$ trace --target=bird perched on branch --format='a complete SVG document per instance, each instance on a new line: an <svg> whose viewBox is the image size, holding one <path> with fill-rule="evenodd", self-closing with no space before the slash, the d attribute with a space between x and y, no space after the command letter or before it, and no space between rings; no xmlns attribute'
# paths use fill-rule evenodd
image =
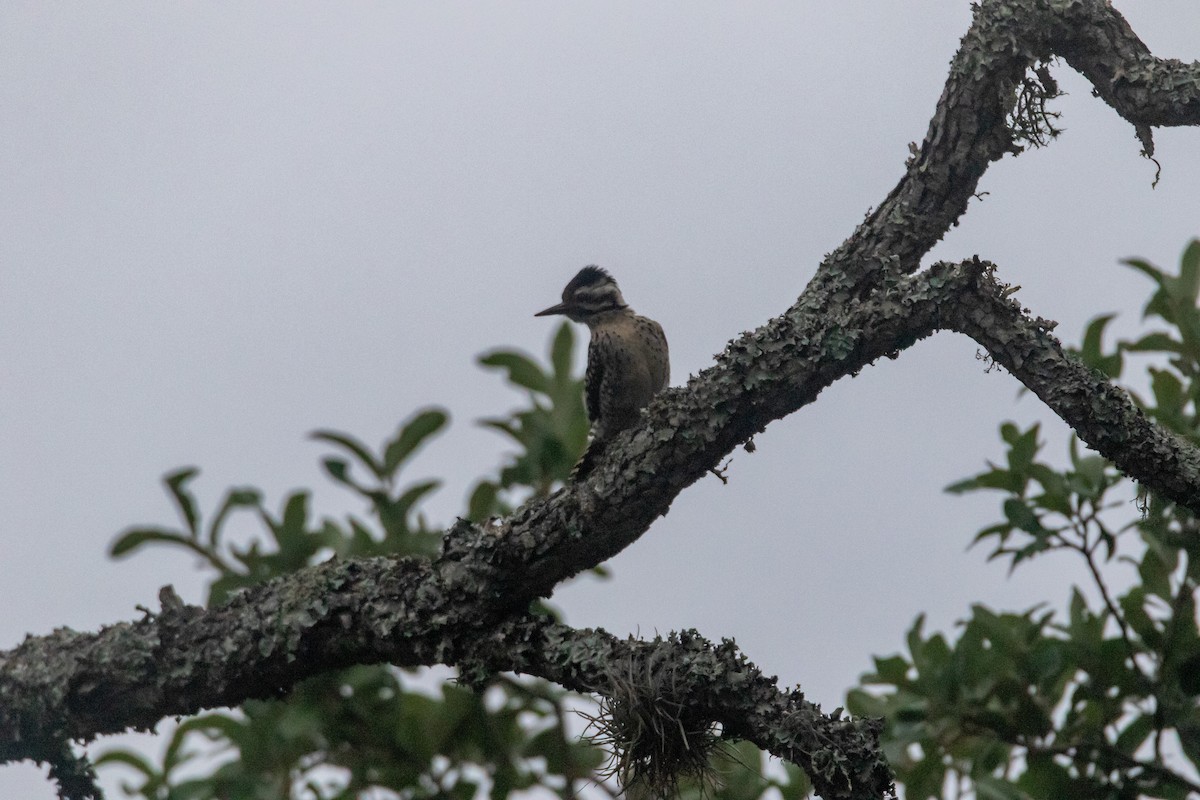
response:
<svg viewBox="0 0 1200 800"><path fill-rule="evenodd" d="M669 361L667 341L660 325L655 321L635 314L625 302L616 282L607 271L593 265L584 267L566 286L562 294L562 302L539 312L535 316L564 315L570 320L586 324L590 332L585 383L585 406L592 425L592 441L572 474L577 478L585 476L610 439L636 422L642 408L669 383Z"/></svg>

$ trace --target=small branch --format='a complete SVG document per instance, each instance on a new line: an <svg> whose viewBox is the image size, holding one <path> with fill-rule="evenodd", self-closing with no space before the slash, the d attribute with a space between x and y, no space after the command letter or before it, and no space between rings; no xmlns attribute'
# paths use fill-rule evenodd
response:
<svg viewBox="0 0 1200 800"><path fill-rule="evenodd" d="M1141 761L1124 753L1114 746L1106 742L1083 745L1055 746L1045 747L1031 746L1019 741L1010 741L1010 743L1027 748L1031 754L1065 755L1081 766L1095 765L1095 760L1089 756L1091 752L1101 753L1106 757L1118 762L1126 769L1139 769L1148 774L1153 775L1166 782L1175 784L1196 796L1200 796L1200 784L1158 763Z"/></svg>
<svg viewBox="0 0 1200 800"><path fill-rule="evenodd" d="M1132 640L1127 622L1117 605L1112 598L1095 561L1093 546L1086 546L1086 539L1083 547L1068 543L1070 547L1083 555L1095 583L1101 595L1106 607L1118 626L1120 634L1126 646L1132 668L1147 685L1151 686L1151 680L1142 669L1137 659L1137 650Z"/></svg>
<svg viewBox="0 0 1200 800"><path fill-rule="evenodd" d="M708 472L719 479L723 485L728 485L728 480L727 471L732 459L728 459L718 467L711 467Z"/></svg>
<svg viewBox="0 0 1200 800"><path fill-rule="evenodd" d="M1093 85L1095 93L1131 124L1145 128L1146 135L1139 131L1139 139L1148 134L1149 126L1179 126L1200 124L1200 62L1185 63L1176 59L1156 58L1149 50L1118 11L1102 0L1088 0L1088 2L1053 2L1048 4L1062 9L1050 34L1050 46ZM1153 156L1153 144L1147 144L1147 154Z"/></svg>

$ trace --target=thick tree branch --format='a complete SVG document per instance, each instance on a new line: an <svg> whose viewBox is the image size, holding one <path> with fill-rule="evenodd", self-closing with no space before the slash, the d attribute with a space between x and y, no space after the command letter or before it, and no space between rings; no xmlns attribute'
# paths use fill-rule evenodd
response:
<svg viewBox="0 0 1200 800"><path fill-rule="evenodd" d="M1133 403L1126 392L1076 358L1064 352L1060 343L1050 332L1053 325L1038 318L1033 320L1004 290L989 271L976 285L976 290L961 296L963 301L946 316L947 327L972 337L998 362L1036 394L1092 448L1114 463L1122 472L1187 507L1200 512L1200 450L1176 434L1154 423Z"/></svg>
<svg viewBox="0 0 1200 800"><path fill-rule="evenodd" d="M1187 63L1174 59L1157 59L1136 35L1121 14L1103 2L1066 4L1066 12L1054 28L1050 39L1052 50L1091 82L1097 94L1135 127L1196 125L1200 120L1200 61Z"/></svg>
<svg viewBox="0 0 1200 800"><path fill-rule="evenodd" d="M45 753L38 743L133 729L150 729L163 716L278 695L303 678L349 664L383 662L404 665L463 662L468 674L480 668L517 671L545 678L572 689L614 696L613 674L630 668L643 675L652 663L671 670L671 689L705 720L722 723L726 735L749 740L806 768L826 797L880 797L890 791L890 774L877 749L878 724L825 716L798 691L782 692L728 642L716 648L692 632L653 642L620 641L601 631L579 631L540 618L518 617L483 633L452 613L428 565L413 559L331 562L250 590L214 610L172 604L138 622L114 625L94 635L59 631L47 637L31 638L0 661L0 759L30 757L58 761L61 754ZM455 617L455 625L431 626L422 621Z"/></svg>
<svg viewBox="0 0 1200 800"><path fill-rule="evenodd" d="M822 714L819 706L808 702L800 690L779 691L775 678L766 676L746 659L729 639L715 646L691 630L651 641L621 640L601 630L577 630L539 617L508 621L474 648L471 655L492 670L521 672L545 678L572 690L614 697L645 687L664 705L686 707L689 716L721 724L725 737L748 740L776 756L801 766L812 779L816 792L824 798L877 798L891 794L891 774L876 745L881 726L877 720L855 720Z"/></svg>

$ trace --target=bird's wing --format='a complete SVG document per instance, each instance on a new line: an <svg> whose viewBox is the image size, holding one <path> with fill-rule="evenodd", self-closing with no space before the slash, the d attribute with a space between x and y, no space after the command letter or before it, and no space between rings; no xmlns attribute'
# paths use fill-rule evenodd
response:
<svg viewBox="0 0 1200 800"><path fill-rule="evenodd" d="M656 392L666 388L670 382L670 373L669 350L665 334L660 324L651 320L651 327L660 344L662 354L661 365L659 373L655 376L657 384L655 388Z"/></svg>
<svg viewBox="0 0 1200 800"><path fill-rule="evenodd" d="M593 423L599 419L601 411L601 386L603 378L603 367L597 337L593 337L589 343L587 365L585 376L585 403L588 419Z"/></svg>

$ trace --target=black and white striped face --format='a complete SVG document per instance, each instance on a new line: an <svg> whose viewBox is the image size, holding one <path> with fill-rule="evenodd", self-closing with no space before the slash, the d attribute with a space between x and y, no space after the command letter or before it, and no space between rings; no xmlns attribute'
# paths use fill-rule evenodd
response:
<svg viewBox="0 0 1200 800"><path fill-rule="evenodd" d="M563 314L574 321L586 323L597 315L607 311L619 310L627 307L616 282L608 272L597 266L591 265L585 267L567 284L562 294L562 303L539 312L536 316Z"/></svg>

